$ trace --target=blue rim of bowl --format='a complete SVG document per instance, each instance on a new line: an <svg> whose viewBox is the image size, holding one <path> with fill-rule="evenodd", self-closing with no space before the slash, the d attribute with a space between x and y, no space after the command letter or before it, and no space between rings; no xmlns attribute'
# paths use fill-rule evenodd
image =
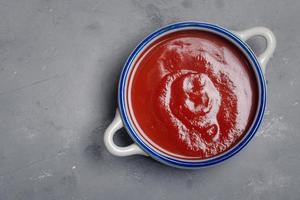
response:
<svg viewBox="0 0 300 200"><path fill-rule="evenodd" d="M190 21L192 22L180 22L168 25L150 34L140 43L137 46L131 53L123 67L120 77L118 92L118 102L120 114L125 128L130 136L136 144L150 156L156 160L173 167L191 169L206 167L217 164L228 159L237 153L246 146L251 139L252 139L261 123L264 114L266 101L266 89L264 76L259 63L255 55L248 45L230 31L220 26L208 23L198 22ZM258 103L258 107L255 120L248 131L238 144L230 149L220 156L210 158L202 161L200 160L196 162L195 161L183 160L170 156L163 155L154 148L145 143L134 129L133 124L130 120L126 111L125 99L126 97L124 94L126 89L125 86L128 80L128 75L133 62L139 53L143 50L146 45L154 40L159 36L169 32L186 28L196 28L215 32L228 38L234 42L245 53L256 73L259 90L260 101Z"/></svg>

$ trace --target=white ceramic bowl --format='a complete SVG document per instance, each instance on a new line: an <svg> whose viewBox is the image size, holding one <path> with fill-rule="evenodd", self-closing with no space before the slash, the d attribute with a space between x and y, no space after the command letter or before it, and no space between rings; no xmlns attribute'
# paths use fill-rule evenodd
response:
<svg viewBox="0 0 300 200"><path fill-rule="evenodd" d="M276 45L276 41L272 32L268 29L264 27L257 27L241 31L230 31L217 25L207 23L195 22L180 22L166 26L152 33L143 40L133 51L126 62L121 73L118 91L118 100L119 108L118 108L114 119L105 132L104 141L107 148L113 155L120 156L128 156L137 154L151 157L165 164L176 167L191 169L210 166L221 162L231 157L241 150L252 138L255 134L262 120L264 114L266 101L266 86L264 76L267 64L275 49ZM129 110L126 101L126 94L128 86L128 75L132 70L135 59L139 57L140 53L148 46L159 38L172 32L180 31L183 30L199 30L211 32L220 36L237 46L247 58L255 73L258 86L258 93L259 95L257 112L252 124L247 132L236 145L223 153L207 159L195 160L188 160L176 158L159 151L142 138L139 132L138 132L129 116ZM250 38L256 36L263 36L266 40L267 46L264 52L257 57L255 55L245 42ZM113 140L113 137L117 130L123 127L126 129L131 138L133 139L134 143L126 147L121 147L116 145Z"/></svg>

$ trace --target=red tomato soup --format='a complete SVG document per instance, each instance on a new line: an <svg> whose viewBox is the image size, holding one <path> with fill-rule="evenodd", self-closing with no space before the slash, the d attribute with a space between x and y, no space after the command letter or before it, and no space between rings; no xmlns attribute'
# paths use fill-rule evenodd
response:
<svg viewBox="0 0 300 200"><path fill-rule="evenodd" d="M215 34L197 30L185 30L168 34L157 40L144 50L137 59L130 74L129 86L127 98L131 115L136 127L144 139L155 148L166 154L185 159L203 159L213 157L226 151L236 144L244 135L250 127L255 116L258 102L258 88L254 72L245 56L234 44Z"/></svg>

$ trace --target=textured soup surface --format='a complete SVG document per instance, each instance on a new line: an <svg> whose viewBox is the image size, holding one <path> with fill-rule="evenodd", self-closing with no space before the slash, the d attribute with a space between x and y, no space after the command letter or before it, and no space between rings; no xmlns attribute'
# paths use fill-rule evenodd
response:
<svg viewBox="0 0 300 200"><path fill-rule="evenodd" d="M136 126L146 141L164 153L180 158L191 159L203 159L217 155L227 150L239 141L252 123L257 107L257 85L255 76L245 56L233 44L217 35L203 31L193 30L187 30L168 34L149 46L139 57L130 76L132 80L132 88L128 94L133 115L136 119Z"/></svg>

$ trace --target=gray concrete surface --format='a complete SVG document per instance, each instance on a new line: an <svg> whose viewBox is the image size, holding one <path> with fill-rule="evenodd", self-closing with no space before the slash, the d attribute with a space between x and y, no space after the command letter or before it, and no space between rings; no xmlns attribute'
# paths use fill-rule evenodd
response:
<svg viewBox="0 0 300 200"><path fill-rule="evenodd" d="M212 200L221 199L300 199L300 115L300 55L300 28L299 19L300 1L296 0L277 1L261 0L233 1L183 0L178 1L156 0L150 1L136 0L116 1L82 0L0 0L0 199L5 200L92 199L208 199ZM124 61L136 44L151 31L164 25L181 20L196 20L216 23L231 29L240 30L259 25L267 26L274 31L278 41L278 46L267 70L268 90L268 105L263 123L257 135L245 149L229 161L215 167L193 171L180 170L171 168L158 163L151 159L138 156L123 158L111 156L104 147L102 140L104 130L112 119L116 105L116 84ZM249 41L256 53L261 52L265 44L260 38ZM127 144L131 141L123 130L117 138L119 144Z"/></svg>

